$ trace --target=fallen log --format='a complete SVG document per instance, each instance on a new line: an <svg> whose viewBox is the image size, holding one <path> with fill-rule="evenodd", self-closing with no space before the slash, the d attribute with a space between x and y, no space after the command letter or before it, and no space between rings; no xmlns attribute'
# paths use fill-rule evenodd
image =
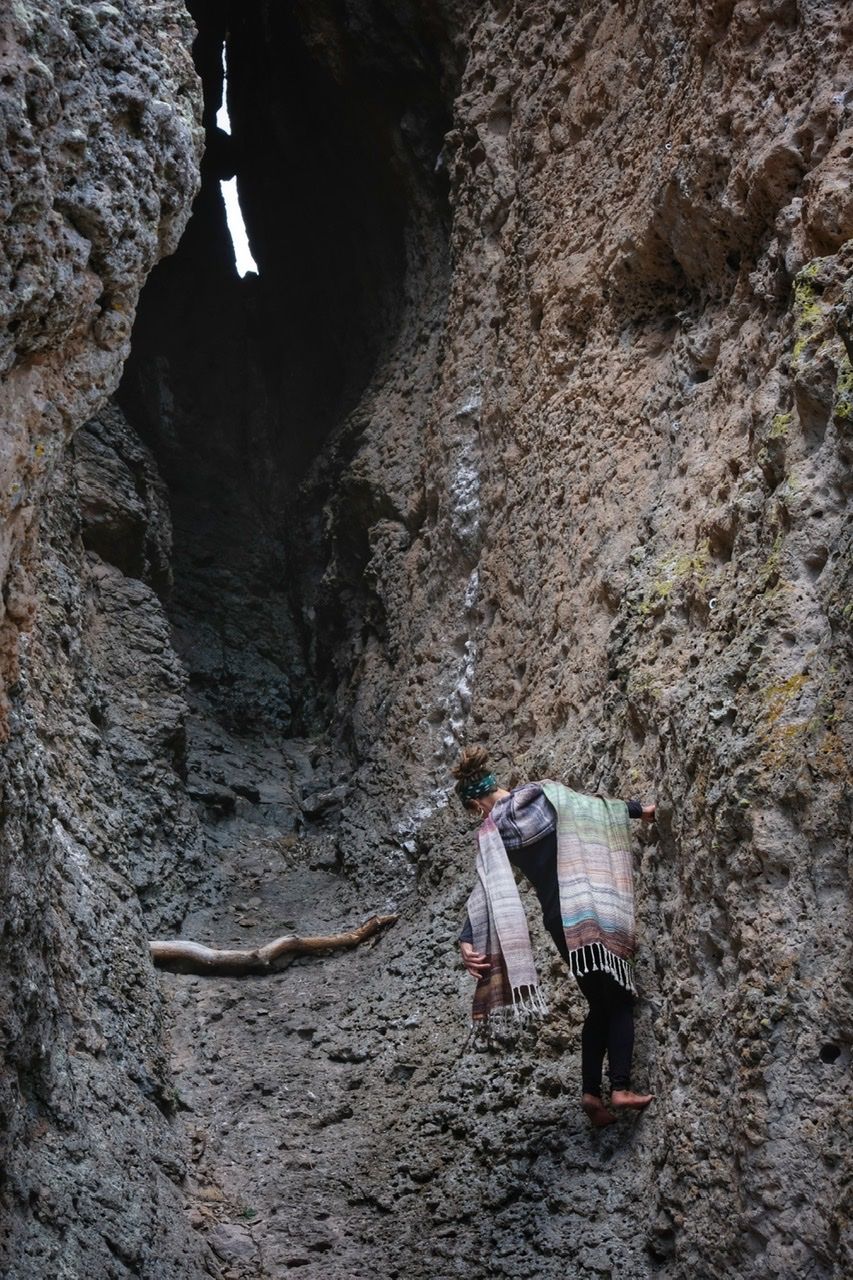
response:
<svg viewBox="0 0 853 1280"><path fill-rule="evenodd" d="M215 949L195 942L182 940L151 941L149 945L153 962L157 967L173 972L223 976L265 973L273 971L276 963L282 957L355 947L398 919L397 915L375 915L351 931L328 935L311 936L285 935L254 949Z"/></svg>

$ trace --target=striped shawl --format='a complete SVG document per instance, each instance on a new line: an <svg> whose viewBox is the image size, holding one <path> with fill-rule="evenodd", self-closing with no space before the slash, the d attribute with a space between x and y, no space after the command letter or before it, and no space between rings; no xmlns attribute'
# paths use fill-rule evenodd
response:
<svg viewBox="0 0 853 1280"><path fill-rule="evenodd" d="M635 944L633 880L628 809L624 801L581 794L553 781L543 781L540 785L557 814L557 868L561 914L572 973L579 975L598 970L606 971L630 991L635 991L632 969ZM477 880L467 903L475 950L486 955L490 963L489 975L478 982L474 995L472 1015L475 1024L482 1023L503 1012L513 1011L518 1015L547 1012L539 985L524 911L509 860L495 822L488 816L478 829Z"/></svg>

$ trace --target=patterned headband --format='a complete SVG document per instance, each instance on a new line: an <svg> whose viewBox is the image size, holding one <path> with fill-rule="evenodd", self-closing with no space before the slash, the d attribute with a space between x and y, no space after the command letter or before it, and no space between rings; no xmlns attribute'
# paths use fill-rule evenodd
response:
<svg viewBox="0 0 853 1280"><path fill-rule="evenodd" d="M465 784L459 788L459 794L463 801L474 799L484 795L495 789L497 785L497 781L495 777L492 773L488 773L476 782Z"/></svg>

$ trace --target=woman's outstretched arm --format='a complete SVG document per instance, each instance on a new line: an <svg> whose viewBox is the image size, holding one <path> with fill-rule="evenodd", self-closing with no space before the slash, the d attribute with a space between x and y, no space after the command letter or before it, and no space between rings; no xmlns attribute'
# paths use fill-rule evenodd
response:
<svg viewBox="0 0 853 1280"><path fill-rule="evenodd" d="M629 810L629 817L642 820L649 823L654 822L656 806L654 803L650 804L644 804L637 800L633 799L626 802Z"/></svg>

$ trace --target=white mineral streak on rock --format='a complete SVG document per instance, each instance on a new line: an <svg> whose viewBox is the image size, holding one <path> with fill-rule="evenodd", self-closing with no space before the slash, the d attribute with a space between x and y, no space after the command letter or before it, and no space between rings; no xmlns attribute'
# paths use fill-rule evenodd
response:
<svg viewBox="0 0 853 1280"><path fill-rule="evenodd" d="M395 830L413 851L412 836L440 808L446 806L450 789L445 781L454 754L462 740L472 701L477 652L475 633L477 622L476 609L480 578L479 567L475 566L469 573L461 598L462 607L456 634L445 638L440 691L429 716L423 717L421 722L430 743L430 754L437 763L435 784L423 798L405 812ZM476 555L480 540L480 450L478 429L482 397L479 389L472 388L463 398L455 413L458 426L453 428L454 447L448 486L449 523L454 537L466 555Z"/></svg>
<svg viewBox="0 0 853 1280"><path fill-rule="evenodd" d="M477 653L477 645L472 630L480 580L479 568L474 568L469 576L464 596L465 622L470 631L464 641L462 658L456 681L447 698L446 707L448 728L443 737L442 744L447 755L461 743L471 706Z"/></svg>
<svg viewBox="0 0 853 1280"><path fill-rule="evenodd" d="M449 483L449 503L451 527L462 548L469 554L475 554L480 536L480 514L481 510L480 493L480 450L478 430L479 426L478 416L482 401L480 391L471 390L455 414L461 426L460 434L456 438Z"/></svg>
<svg viewBox="0 0 853 1280"><path fill-rule="evenodd" d="M423 796L410 807L404 810L393 829L404 851L410 855L415 852L416 844L414 838L421 827L440 809L446 807L449 797L447 787L437 786Z"/></svg>
<svg viewBox="0 0 853 1280"><path fill-rule="evenodd" d="M452 528L461 545L467 550L475 549L480 529L480 475L478 466L476 441L470 438L461 445L450 480L451 518Z"/></svg>
<svg viewBox="0 0 853 1280"><path fill-rule="evenodd" d="M447 653L458 657L456 663L449 662L444 675L447 690L441 702L440 739L435 752L437 759L446 764L462 740L473 696L473 685L477 654L476 631L476 609L480 580L479 566L475 566L469 574L462 596L462 607L458 633L448 641ZM449 490L451 528L464 551L475 554L479 545L481 505L480 494L480 449L478 431L478 416L482 401L480 391L472 390L457 411L457 419L474 429L461 438L452 466Z"/></svg>
<svg viewBox="0 0 853 1280"><path fill-rule="evenodd" d="M464 610L463 625L469 628L469 633L447 647L450 652L461 652L461 658L446 671L447 692L439 703L435 715L422 722L432 743L432 754L437 763L435 785L411 807L406 809L394 829L407 853L415 851L414 837L422 825L448 804L451 788L446 781L454 755L462 742L472 700L477 651L473 629L476 624L476 609L479 587L479 570L476 566L469 575L463 598Z"/></svg>

